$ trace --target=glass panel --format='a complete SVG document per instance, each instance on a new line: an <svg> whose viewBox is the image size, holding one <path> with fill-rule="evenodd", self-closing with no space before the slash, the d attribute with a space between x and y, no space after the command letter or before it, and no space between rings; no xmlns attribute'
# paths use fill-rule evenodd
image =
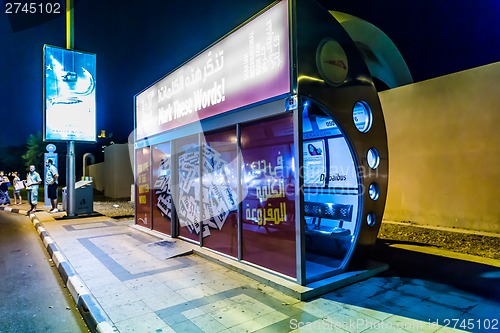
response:
<svg viewBox="0 0 500 333"><path fill-rule="evenodd" d="M136 150L136 157L135 161L136 165L135 199L136 215L135 213L136 224L143 226L147 228L151 228L151 202L150 179L150 147L141 148Z"/></svg>
<svg viewBox="0 0 500 333"><path fill-rule="evenodd" d="M186 238L199 242L199 235L201 230L199 205L200 191L199 166L199 152L198 135L191 136L176 140L178 171L178 196L176 204L176 212L178 217L179 229L179 235Z"/></svg>
<svg viewBox="0 0 500 333"><path fill-rule="evenodd" d="M237 168L237 149L236 130L233 129L225 131L205 135L205 141L202 145L202 176L203 188L202 192L203 210L203 245L214 250L227 254L234 257L238 257L238 238L237 217L238 199L237 195L238 191Z"/></svg>
<svg viewBox="0 0 500 333"><path fill-rule="evenodd" d="M306 277L310 279L323 274L328 274L342 267L347 254L353 245L354 236L357 231L357 222L360 190L358 184L357 169L349 144L333 119L320 109L312 104L305 104L303 112L303 136L304 200L306 263Z"/></svg>
<svg viewBox="0 0 500 333"><path fill-rule="evenodd" d="M380 189L378 184L376 183L371 183L369 186L369 195L372 200L376 200L379 198L380 194Z"/></svg>
<svg viewBox="0 0 500 333"><path fill-rule="evenodd" d="M290 114L279 118L269 119L243 126L241 130L241 145L243 161L242 171L242 192L247 195L242 202L242 238L243 242L242 247L243 259L256 264L292 277L296 277L296 260L294 187L295 181L293 163L293 119Z"/></svg>
<svg viewBox="0 0 500 333"><path fill-rule="evenodd" d="M371 148L367 153L367 162L370 167L370 168L375 169L377 168L380 162L380 156L378 150L375 148Z"/></svg>
<svg viewBox="0 0 500 333"><path fill-rule="evenodd" d="M357 129L361 132L365 133L369 131L371 127L372 123L372 112L370 106L366 102L362 101L356 103L353 109L353 120Z"/></svg>
<svg viewBox="0 0 500 333"><path fill-rule="evenodd" d="M366 221L369 226L373 226L375 225L377 221L376 222L376 217L375 213L371 212L367 214Z"/></svg>
<svg viewBox="0 0 500 333"><path fill-rule="evenodd" d="M153 187L152 191L153 211L153 229L166 234L171 235L172 192L171 169L171 157L170 142L165 143L154 146L152 150L152 174L153 178L151 183Z"/></svg>

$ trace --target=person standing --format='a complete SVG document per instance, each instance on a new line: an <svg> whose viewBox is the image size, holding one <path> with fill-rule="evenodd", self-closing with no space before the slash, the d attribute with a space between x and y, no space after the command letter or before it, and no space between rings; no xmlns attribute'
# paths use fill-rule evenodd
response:
<svg viewBox="0 0 500 333"><path fill-rule="evenodd" d="M27 175L26 183L26 187L28 190L28 201L31 207L31 209L26 214L29 215L36 212L36 208L38 201L38 192L39 184L43 183L40 176L35 170L35 166L31 164L29 168L29 172Z"/></svg>
<svg viewBox="0 0 500 333"><path fill-rule="evenodd" d="M0 204L3 205L10 205L10 199L8 189L10 185L10 182L7 176L4 175L3 171L0 171Z"/></svg>
<svg viewBox="0 0 500 333"><path fill-rule="evenodd" d="M21 205L22 203L22 198L20 192L23 187L24 189L24 185L23 183L19 177L16 171L12 173L13 179L13 181L14 193L13 193L15 205Z"/></svg>
<svg viewBox="0 0 500 333"><path fill-rule="evenodd" d="M51 210L48 211L51 213L55 213L59 211L57 207L57 199L58 175L58 171L54 164L52 159L47 159L46 164L47 169L46 174L45 182L47 186L47 192L48 190L47 196L51 202Z"/></svg>

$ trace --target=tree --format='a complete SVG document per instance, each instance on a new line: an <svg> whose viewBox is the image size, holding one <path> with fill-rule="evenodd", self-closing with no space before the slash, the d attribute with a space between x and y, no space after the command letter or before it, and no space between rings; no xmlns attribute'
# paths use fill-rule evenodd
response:
<svg viewBox="0 0 500 333"><path fill-rule="evenodd" d="M35 166L37 170L43 170L44 163L43 158L45 150L45 147L43 143L42 135L39 131L35 135L31 134L28 138L27 143L27 147L26 145L27 151L22 157L28 167L30 164Z"/></svg>

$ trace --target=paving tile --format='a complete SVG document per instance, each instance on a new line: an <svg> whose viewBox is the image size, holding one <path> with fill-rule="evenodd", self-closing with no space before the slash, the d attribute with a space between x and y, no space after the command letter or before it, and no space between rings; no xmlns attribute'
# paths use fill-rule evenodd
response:
<svg viewBox="0 0 500 333"><path fill-rule="evenodd" d="M201 298L209 296L217 293L218 292L209 286L210 285L204 284L196 284L189 287L182 289L176 290L176 292L187 300L192 300Z"/></svg>
<svg viewBox="0 0 500 333"><path fill-rule="evenodd" d="M342 305L337 302L329 300L321 299L316 299L316 300L304 302L295 305L295 308L300 310L302 312L306 312L315 316L319 318L323 318L327 316L332 313L342 310Z"/></svg>
<svg viewBox="0 0 500 333"><path fill-rule="evenodd" d="M267 326L254 332L261 333L267 333L271 332L272 333L277 332L275 333L294 331L297 327L301 327L309 323L316 322L321 319L306 312L301 313L297 314L275 323Z"/></svg>
<svg viewBox="0 0 500 333"><path fill-rule="evenodd" d="M208 314L210 314L220 310L221 309L228 309L232 308L236 305L235 304L233 300L229 298L230 299L225 299L215 302L200 306L199 309Z"/></svg>
<svg viewBox="0 0 500 333"><path fill-rule="evenodd" d="M436 292L448 292L450 288L451 289L448 285L422 279L405 279L405 281L409 282L406 284L410 284L412 285L425 287L427 289L432 290Z"/></svg>
<svg viewBox="0 0 500 333"><path fill-rule="evenodd" d="M434 295L436 291L431 288L429 288L429 285L424 285L404 284L395 290L403 294L417 297L420 299L427 299Z"/></svg>
<svg viewBox="0 0 500 333"><path fill-rule="evenodd" d="M222 279L212 281L209 283L210 287L217 291L217 292L221 292L225 291L244 286L245 285L242 281L236 280L229 278L220 278Z"/></svg>
<svg viewBox="0 0 500 333"><path fill-rule="evenodd" d="M385 289L383 288L382 288L369 282L369 280L365 280L355 284L347 286L348 287L343 288L343 292L346 293L352 292L358 294L363 297L372 297L380 293Z"/></svg>
<svg viewBox="0 0 500 333"><path fill-rule="evenodd" d="M182 312L182 316L183 315L188 319L190 319L198 317L204 315L206 315L206 313L199 308L192 308L194 309L187 310Z"/></svg>
<svg viewBox="0 0 500 333"><path fill-rule="evenodd" d="M429 320L434 321L438 319L451 318L463 318L463 311L458 310L447 307L439 304L424 300L421 301L409 307L408 306L408 310L421 316L424 320L429 321Z"/></svg>
<svg viewBox="0 0 500 333"><path fill-rule="evenodd" d="M422 320L414 319L411 314L406 313L406 316L394 315L384 320L384 327L388 327L391 328L391 332L394 329L401 332L417 332L428 333L435 332L441 328L441 327L432 324L427 321Z"/></svg>
<svg viewBox="0 0 500 333"><path fill-rule="evenodd" d="M240 309L246 313L250 315L252 320L259 317L270 313L275 311L274 309L267 305L245 294L241 294L231 298L235 303L235 309Z"/></svg>
<svg viewBox="0 0 500 333"><path fill-rule="evenodd" d="M188 275L178 269L172 269L174 270L170 270L163 272L161 272L154 274L155 278L159 281L167 284L168 286L169 281L178 280L184 280L188 278ZM184 264L180 263L177 263L179 264L175 266L180 266Z"/></svg>
<svg viewBox="0 0 500 333"><path fill-rule="evenodd" d="M184 277L168 281L169 282L165 284L173 290L179 290L183 289L188 288L195 285L200 284L196 279L196 278L188 276L184 276Z"/></svg>
<svg viewBox="0 0 500 333"><path fill-rule="evenodd" d="M482 302L467 310L467 314L474 318L481 319L496 320L497 324L498 330L500 330L500 299L497 303L489 300L484 299Z"/></svg>
<svg viewBox="0 0 500 333"><path fill-rule="evenodd" d="M161 284L161 282L153 275L146 275L148 276L138 277L125 281L123 281L123 284L127 286L129 289L134 290L142 287L149 286L155 286Z"/></svg>
<svg viewBox="0 0 500 333"><path fill-rule="evenodd" d="M187 302L187 300L176 292L172 291L169 295L164 295L161 297L155 296L144 298L140 298L144 303L154 311L158 311L162 309L168 308L179 304Z"/></svg>
<svg viewBox="0 0 500 333"><path fill-rule="evenodd" d="M252 332L267 328L271 330L270 326L281 321L285 320L289 317L284 314L277 311L273 311L262 316L259 316L251 320L235 326L231 327L231 332Z"/></svg>
<svg viewBox="0 0 500 333"><path fill-rule="evenodd" d="M216 312L209 313L210 316L220 323L226 327L230 328L237 325L241 324L250 320L252 320L252 314L242 309L232 308L228 308L230 309L224 308L226 309L221 309L214 311Z"/></svg>
<svg viewBox="0 0 500 333"><path fill-rule="evenodd" d="M122 304L118 306L106 309L106 313L113 322L116 323L133 318L140 317L154 312L142 301L138 301L136 302Z"/></svg>
<svg viewBox="0 0 500 333"><path fill-rule="evenodd" d="M226 327L218 321L214 319L214 318L207 314L203 314L203 315L198 316L191 319L192 322L202 331L206 333L218 333L228 328Z"/></svg>
<svg viewBox="0 0 500 333"><path fill-rule="evenodd" d="M128 289L131 290L135 295L136 293L137 297L142 299L155 297L162 298L170 297L174 292L169 288L163 284L159 283L156 284L158 285L149 285Z"/></svg>
<svg viewBox="0 0 500 333"><path fill-rule="evenodd" d="M135 296L135 294L131 293L127 287L123 284L123 283L119 282L118 283L110 284L97 284L90 287L89 288L94 295L101 297L109 296L112 297L115 295L124 295L128 294L131 296Z"/></svg>
<svg viewBox="0 0 500 333"><path fill-rule="evenodd" d="M110 289L106 293L99 294L92 292L98 301L104 309L104 310L128 303L132 303L140 300L135 294L127 290L117 290L113 294Z"/></svg>
<svg viewBox="0 0 500 333"><path fill-rule="evenodd" d="M436 293L431 295L428 300L432 302L436 303L452 308L463 311L466 311L471 308L477 305L478 303L462 296L462 295L453 294L449 293L443 294L445 293Z"/></svg>
<svg viewBox="0 0 500 333"><path fill-rule="evenodd" d="M304 322L300 323L300 328L298 323L294 322L290 322L290 333L318 333L337 332L342 333L347 331L338 326L337 327L333 325L329 322L323 319L319 319L311 322Z"/></svg>
<svg viewBox="0 0 500 333"><path fill-rule="evenodd" d="M133 318L116 323L116 326L121 333L152 333L156 332L167 333L175 333L174 329L169 326L160 318L156 314L152 313L150 314L143 315L137 318Z"/></svg>
<svg viewBox="0 0 500 333"><path fill-rule="evenodd" d="M374 276L369 279L371 284L372 284L377 287L384 289L388 289L390 290L395 288L406 283L404 279L399 277L391 276Z"/></svg>
<svg viewBox="0 0 500 333"><path fill-rule="evenodd" d="M343 307L339 311L326 315L323 319L330 324L324 324L325 326L330 325L330 327L336 328L339 327L346 331L351 332L362 332L367 329L381 322L382 321L362 313L358 312L352 307Z"/></svg>

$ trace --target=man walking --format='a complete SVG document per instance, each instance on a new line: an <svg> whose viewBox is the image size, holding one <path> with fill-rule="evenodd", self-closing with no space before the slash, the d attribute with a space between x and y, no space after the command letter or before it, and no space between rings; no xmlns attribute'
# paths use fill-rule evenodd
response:
<svg viewBox="0 0 500 333"><path fill-rule="evenodd" d="M47 197L50 199L52 208L49 212L51 213L55 213L59 211L57 207L57 198L58 176L58 172L57 168L53 164L52 159L47 159L46 164L47 170L46 175L45 182L47 186L47 192L48 190Z"/></svg>
<svg viewBox="0 0 500 333"><path fill-rule="evenodd" d="M28 202L30 203L31 209L27 213L27 215L33 214L36 212L36 208L38 201L38 188L42 181L39 174L35 170L35 166L31 164L29 168L29 172L27 175L26 183L26 187L28 190Z"/></svg>

